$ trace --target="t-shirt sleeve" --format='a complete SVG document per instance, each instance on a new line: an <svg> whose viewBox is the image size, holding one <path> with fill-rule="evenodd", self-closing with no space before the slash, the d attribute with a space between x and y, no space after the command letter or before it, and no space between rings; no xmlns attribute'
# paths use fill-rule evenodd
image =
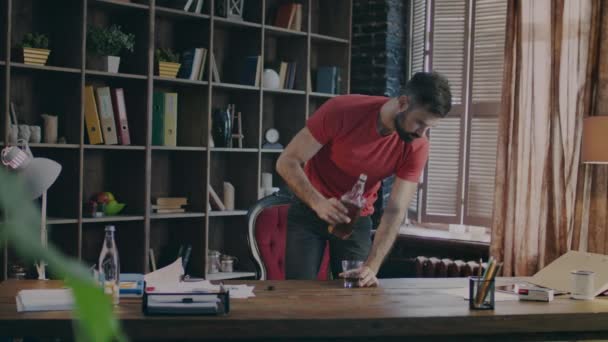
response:
<svg viewBox="0 0 608 342"><path fill-rule="evenodd" d="M427 161L429 152L429 145L428 141L423 141L425 142L410 151L402 160L399 164L396 173L398 177L404 180L416 183L418 183L420 178L421 173L423 170Z"/></svg>
<svg viewBox="0 0 608 342"><path fill-rule="evenodd" d="M324 145L327 143L341 131L343 126L343 111L339 109L339 99L335 98L327 101L320 107L315 112L308 120L306 125L313 136L320 144Z"/></svg>

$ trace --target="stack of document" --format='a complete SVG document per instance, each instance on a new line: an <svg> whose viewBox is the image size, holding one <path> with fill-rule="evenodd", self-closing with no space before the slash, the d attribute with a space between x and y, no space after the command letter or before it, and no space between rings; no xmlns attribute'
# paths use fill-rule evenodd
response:
<svg viewBox="0 0 608 342"><path fill-rule="evenodd" d="M144 277L146 281L146 292L150 294L157 293L190 293L199 292L218 293L221 289L221 285L213 285L210 281L202 279L196 279L182 280L184 272L181 259L179 257L175 262L154 272L146 274ZM229 290L231 298L247 298L256 296L253 294L254 286L242 285L223 285L224 290Z"/></svg>
<svg viewBox="0 0 608 342"><path fill-rule="evenodd" d="M68 311L72 309L74 301L71 290L69 289L44 289L42 290L20 290L16 297L17 310L18 312L41 311Z"/></svg>

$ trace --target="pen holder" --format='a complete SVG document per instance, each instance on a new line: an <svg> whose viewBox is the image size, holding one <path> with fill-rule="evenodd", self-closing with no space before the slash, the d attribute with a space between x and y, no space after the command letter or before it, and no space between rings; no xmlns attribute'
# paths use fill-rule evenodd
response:
<svg viewBox="0 0 608 342"><path fill-rule="evenodd" d="M485 280L481 277L469 277L469 308L473 310L493 310L495 305L495 279Z"/></svg>

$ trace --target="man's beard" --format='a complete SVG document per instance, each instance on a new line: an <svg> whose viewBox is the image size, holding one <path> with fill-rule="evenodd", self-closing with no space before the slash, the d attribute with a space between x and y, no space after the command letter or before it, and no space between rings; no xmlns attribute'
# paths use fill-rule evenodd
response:
<svg viewBox="0 0 608 342"><path fill-rule="evenodd" d="M407 143L411 143L414 139L421 137L416 133L413 133L405 131L401 126L398 119L401 115L405 115L405 113L400 113L395 117L394 122L395 128L397 133L401 140L402 140Z"/></svg>

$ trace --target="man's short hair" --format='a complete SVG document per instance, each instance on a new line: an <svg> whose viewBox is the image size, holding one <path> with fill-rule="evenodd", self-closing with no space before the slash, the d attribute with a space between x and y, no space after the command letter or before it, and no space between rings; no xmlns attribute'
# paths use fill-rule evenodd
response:
<svg viewBox="0 0 608 342"><path fill-rule="evenodd" d="M415 107L421 106L431 113L444 118L451 109L452 98L449 83L446 77L436 72L418 72L407 82L402 93L409 97L410 104Z"/></svg>

